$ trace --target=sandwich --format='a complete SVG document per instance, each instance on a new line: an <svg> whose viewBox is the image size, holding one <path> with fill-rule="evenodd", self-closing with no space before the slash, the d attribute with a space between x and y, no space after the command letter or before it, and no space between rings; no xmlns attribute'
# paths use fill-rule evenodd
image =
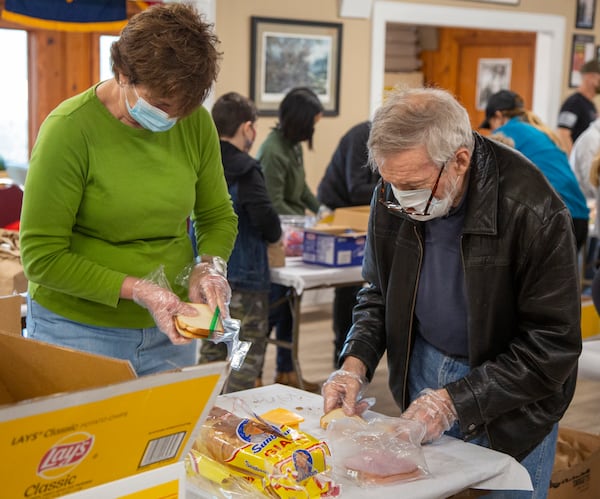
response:
<svg viewBox="0 0 600 499"><path fill-rule="evenodd" d="M179 314L174 316L174 323L177 330L184 337L196 339L203 339L210 338L215 332L220 333L224 332L223 326L218 308L213 312L207 304L197 303L188 303L198 311L198 315L194 316L184 315Z"/></svg>

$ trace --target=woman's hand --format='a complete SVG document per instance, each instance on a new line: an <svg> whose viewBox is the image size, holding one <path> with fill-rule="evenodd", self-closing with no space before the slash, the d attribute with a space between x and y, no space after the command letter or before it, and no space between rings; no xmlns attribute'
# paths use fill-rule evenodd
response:
<svg viewBox="0 0 600 499"><path fill-rule="evenodd" d="M228 282L226 278L227 270L227 265L223 258L203 256L202 261L195 266L191 273L189 281L189 295L190 301L195 302L207 303L214 312L218 305L222 318L229 318L229 305L231 298L231 290Z"/></svg>
<svg viewBox="0 0 600 499"><path fill-rule="evenodd" d="M169 290L161 287L151 281L140 279L135 282L132 287L132 298L134 302L147 309L151 314L154 319L157 326L163 333L167 335L173 344L189 344L192 340L184 337L176 330L173 317L178 314L196 316L197 312L195 308L181 301L178 296Z"/></svg>

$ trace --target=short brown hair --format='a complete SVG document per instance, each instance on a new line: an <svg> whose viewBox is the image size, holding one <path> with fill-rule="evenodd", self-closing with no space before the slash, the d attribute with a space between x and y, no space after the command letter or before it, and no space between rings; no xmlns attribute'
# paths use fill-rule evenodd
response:
<svg viewBox="0 0 600 499"><path fill-rule="evenodd" d="M212 116L220 137L226 137L230 138L235 135L240 125L249 121L253 123L257 120L257 111L255 105L250 99L243 96L236 92L228 92L220 97L214 104L212 110Z"/></svg>
<svg viewBox="0 0 600 499"><path fill-rule="evenodd" d="M213 26L205 21L193 6L181 3L171 3L154 5L132 17L121 33L119 39L112 44L111 49L112 69L118 82L120 75L127 76L131 84L143 84L147 89L152 99L168 98L173 100L174 108L173 115L180 117L186 116L202 104L218 74L221 54L217 49L219 41L213 31Z"/></svg>

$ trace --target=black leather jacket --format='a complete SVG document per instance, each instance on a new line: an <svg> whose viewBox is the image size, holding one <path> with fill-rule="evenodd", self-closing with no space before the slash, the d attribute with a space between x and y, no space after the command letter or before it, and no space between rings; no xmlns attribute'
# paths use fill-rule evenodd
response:
<svg viewBox="0 0 600 499"><path fill-rule="evenodd" d="M475 146L471 162L461 249L468 303L469 361L472 369L468 376L446 386L457 410L460 426L467 439L486 432L492 448L522 459L543 439L567 409L575 389L577 360L581 350L580 315L580 296L573 230L569 212L538 169L525 158L512 150L475 134ZM363 360L370 378L383 354L387 350L390 388L397 404L404 410L408 404L407 381L409 357L414 335L413 313L424 247L420 223L388 210L377 202L377 190L372 202L366 251L363 266L363 277L371 284L360 292L354 312L354 323L342 354ZM431 312L436 314L436 304L431 303Z"/></svg>

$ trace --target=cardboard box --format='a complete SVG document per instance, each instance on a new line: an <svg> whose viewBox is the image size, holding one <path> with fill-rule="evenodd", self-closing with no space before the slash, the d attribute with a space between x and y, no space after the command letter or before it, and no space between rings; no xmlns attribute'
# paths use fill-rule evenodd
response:
<svg viewBox="0 0 600 499"><path fill-rule="evenodd" d="M582 297L581 308L581 326L582 338L588 338L600 334L600 318L598 314L591 298L587 297Z"/></svg>
<svg viewBox="0 0 600 499"><path fill-rule="evenodd" d="M23 303L23 298L19 295L11 295L7 296L0 296L0 330L2 330L15 335L21 335L22 331L21 324L21 307Z"/></svg>
<svg viewBox="0 0 600 499"><path fill-rule="evenodd" d="M0 296L10 295L14 293L22 293L27 291L28 282L24 274L20 256L19 235L18 231L4 229L0 228Z"/></svg>
<svg viewBox="0 0 600 499"><path fill-rule="evenodd" d="M348 227L331 225L318 225L304 231L303 251L303 262L308 263L336 267L340 267L361 265L364 255L366 236L364 232L356 232Z"/></svg>
<svg viewBox="0 0 600 499"><path fill-rule="evenodd" d="M185 499L187 485L184 462L179 462L150 471L88 489L64 496L64 499L156 499Z"/></svg>
<svg viewBox="0 0 600 499"><path fill-rule="evenodd" d="M90 354L0 332L0 467L3 476L11 478L2 482L2 497L50 499L159 468L182 461L189 450L224 381L225 362L213 363L137 378L128 362Z"/></svg>
<svg viewBox="0 0 600 499"><path fill-rule="evenodd" d="M548 499L598 499L600 492L600 435L595 435L572 429L559 427L559 434L555 462L549 489Z"/></svg>
<svg viewBox="0 0 600 499"><path fill-rule="evenodd" d="M336 209L333 214L332 225L340 226L344 226L360 232L366 232L368 227L368 223L370 211L370 205L361 205L352 207L340 208Z"/></svg>

